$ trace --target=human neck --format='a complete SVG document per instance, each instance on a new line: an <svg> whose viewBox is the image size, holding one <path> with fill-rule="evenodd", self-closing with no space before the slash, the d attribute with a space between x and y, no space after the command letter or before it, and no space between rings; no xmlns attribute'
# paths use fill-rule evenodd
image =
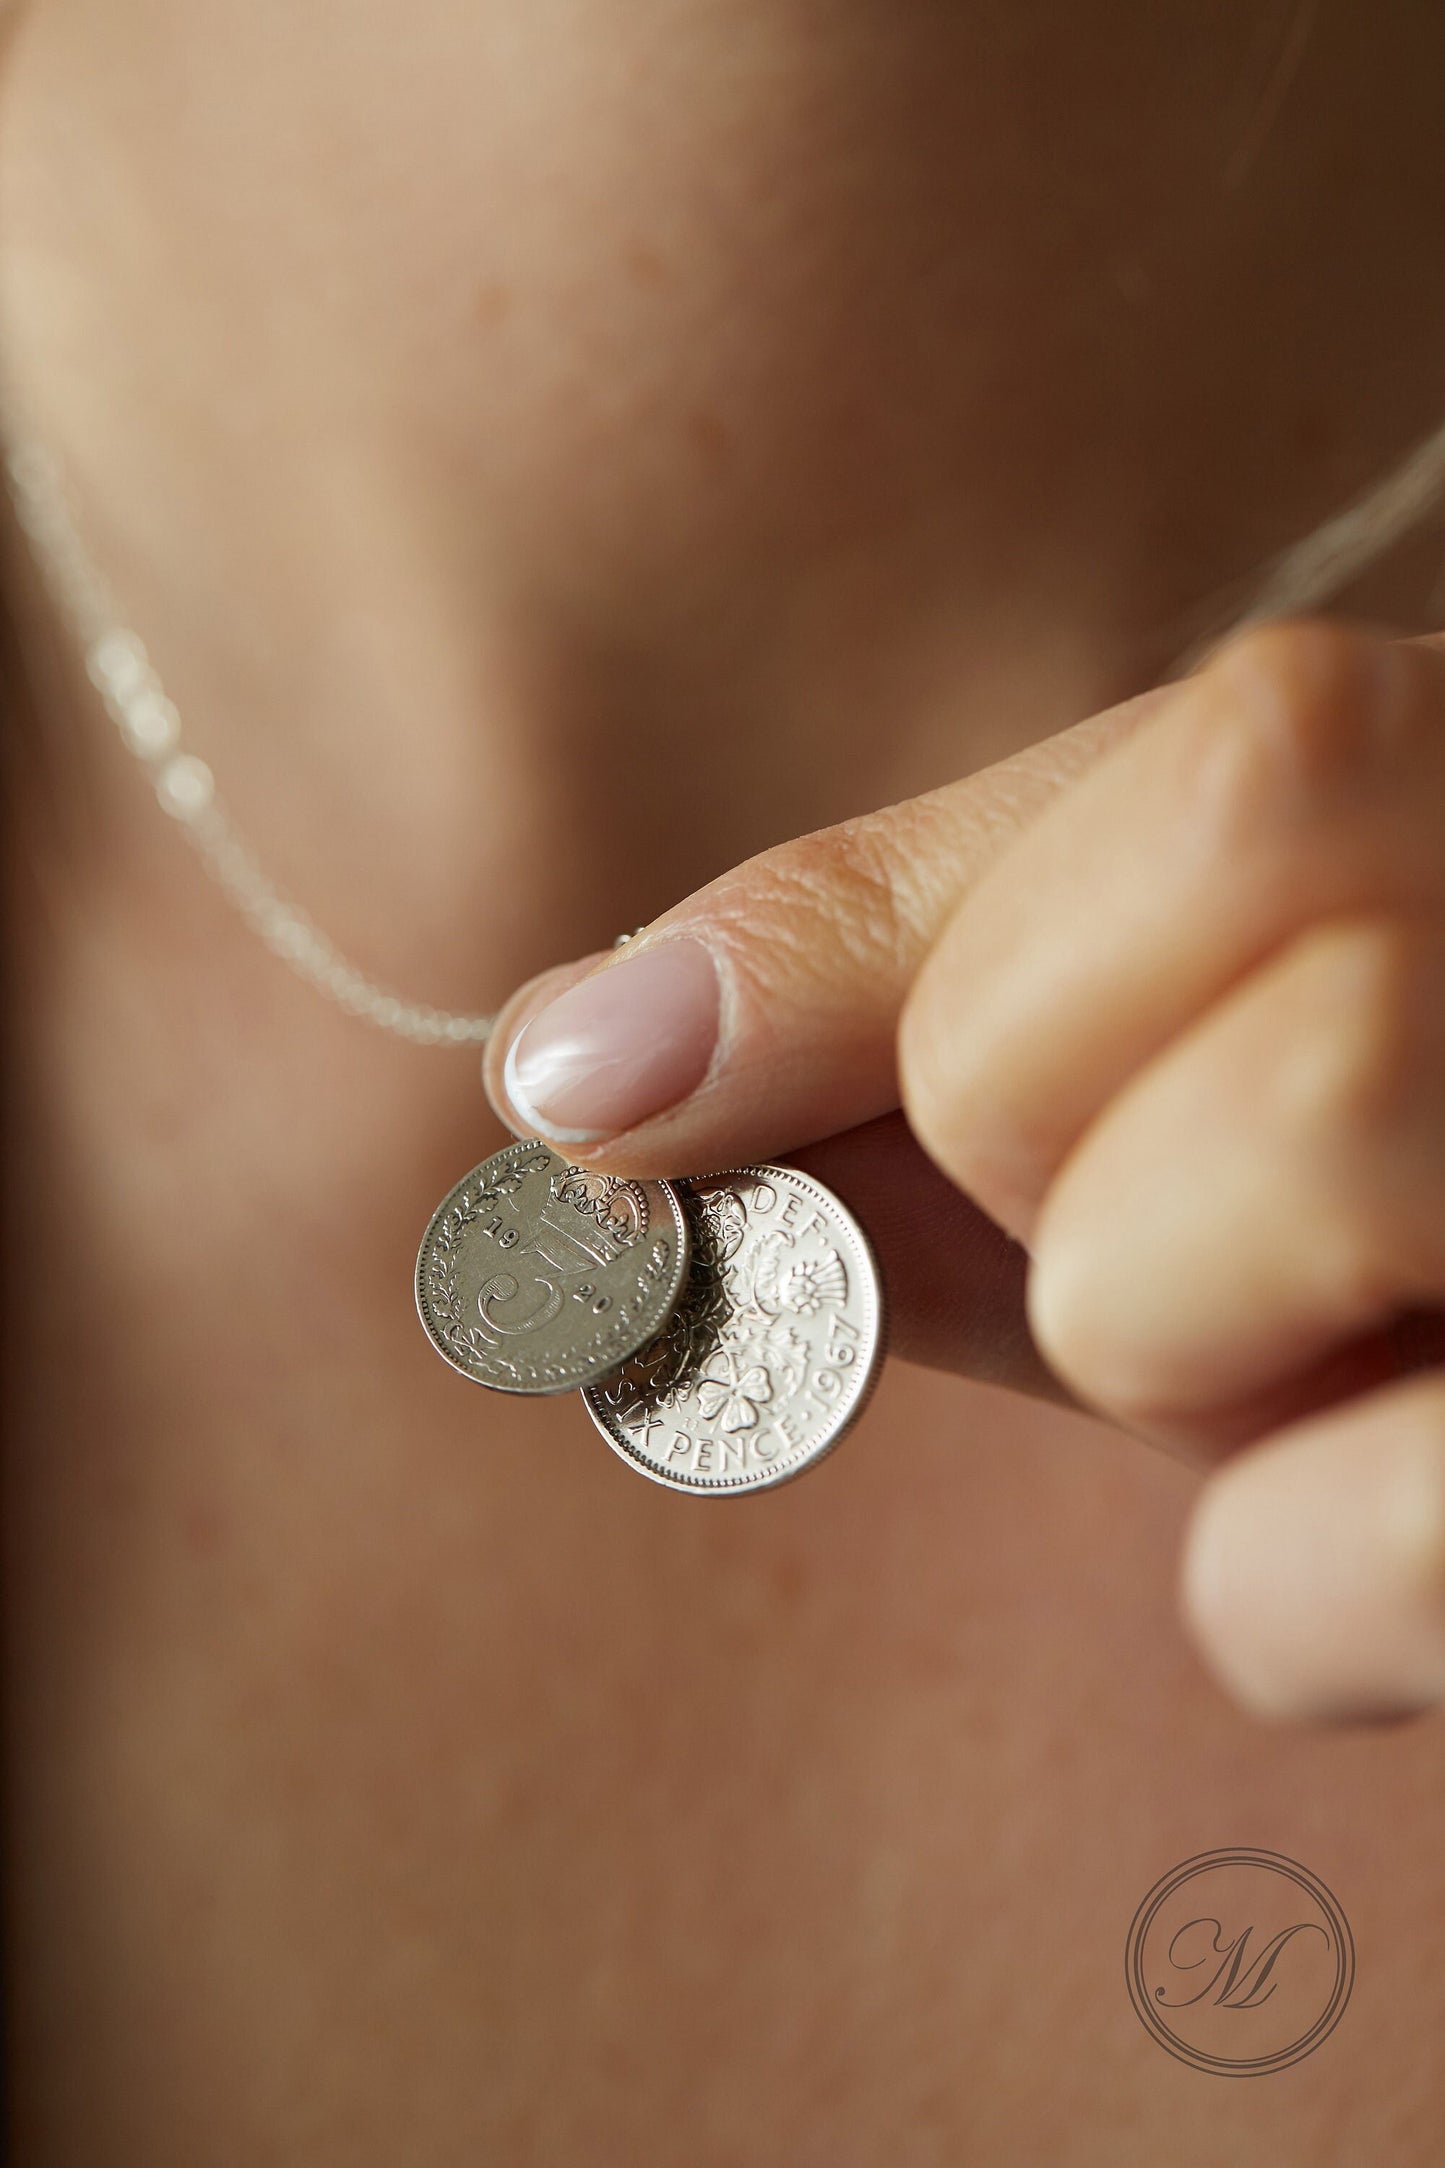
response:
<svg viewBox="0 0 1445 2168"><path fill-rule="evenodd" d="M568 109L498 118L495 145L447 198L467 276L446 284L443 220L411 208L418 272L362 158L342 180L324 157L249 177L242 221L227 155L107 95L111 63L132 89L151 80L128 51L77 61L46 9L13 57L2 151L8 219L0 308L21 396L68 465L92 543L242 820L321 912L345 903L338 936L406 977L410 953L457 926L458 954L498 894L537 930L507 973L635 922L716 867L697 856L697 804L717 862L993 756L1149 679L1188 634L1193 607L1313 523L1435 420L1445 287L1419 237L1445 209L1445 162L1405 81L1394 114L1399 201L1380 178L1338 247L1296 251L1293 314L1276 308L1269 232L1316 166L1336 51L1263 162L1231 203L1161 164L1158 200L1140 209L1135 172L1101 189L1118 245L1077 271L1070 222L1038 196L980 91L972 147L935 171L880 138L879 171L915 218L919 261L955 248L958 276L932 285L851 186L816 111L819 54L799 46L796 107L756 108L759 170L805 125L816 130L831 217L855 231L862 272L810 229L801 178L772 225L757 217L758 173L738 174L726 221L683 206L681 249L628 239L686 170L661 166L592 200L585 166L518 194L534 120L566 128ZM879 45L823 84L860 144L887 119L868 86L888 68L952 146L941 56L879 27ZM277 66L235 84L235 110L320 137L342 108L312 114ZM489 195L541 222L536 268L510 253L504 224L470 225L472 197ZM1000 193L988 233L952 237L953 203L987 200ZM1110 298L1109 263L1133 265L1144 286ZM1297 343L1274 380L1259 363L1286 331ZM1079 332L1083 305L1110 316L1095 350ZM1370 337L1351 345L1341 296L1354 296ZM94 155L64 159L61 112ZM572 217L600 262L557 238ZM420 930L398 938L401 895Z"/></svg>

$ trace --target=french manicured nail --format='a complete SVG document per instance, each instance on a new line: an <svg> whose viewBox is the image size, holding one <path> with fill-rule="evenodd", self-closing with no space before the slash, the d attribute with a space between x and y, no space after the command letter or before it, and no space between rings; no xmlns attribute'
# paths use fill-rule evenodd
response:
<svg viewBox="0 0 1445 2168"><path fill-rule="evenodd" d="M716 968L708 948L693 938L677 937L625 956L569 989L531 1019L507 1052L503 1083L510 1103L540 1134L568 1143L595 1142L624 1132L682 1100L704 1080L718 1039L720 1002Z"/></svg>

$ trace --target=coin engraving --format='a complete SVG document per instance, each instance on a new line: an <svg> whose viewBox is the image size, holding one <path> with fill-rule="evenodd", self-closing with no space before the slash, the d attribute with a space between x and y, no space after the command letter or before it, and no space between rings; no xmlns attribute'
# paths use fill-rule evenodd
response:
<svg viewBox="0 0 1445 2168"><path fill-rule="evenodd" d="M598 1380L658 1333L677 1301L686 1278L690 1238L679 1198L671 1183L629 1181L568 1165L544 1143L525 1141L504 1148L457 1183L434 1212L418 1251L415 1281L418 1312L434 1347L462 1374L493 1389L526 1394L556 1394Z"/></svg>
<svg viewBox="0 0 1445 2168"><path fill-rule="evenodd" d="M679 1184L691 1233L692 1261L685 1292L660 1335L583 1394L593 1420L617 1451L642 1473L673 1488L716 1494L758 1490L789 1480L824 1456L862 1411L877 1373L885 1340L882 1289L868 1240L841 1202L818 1182L788 1167L751 1167Z"/></svg>

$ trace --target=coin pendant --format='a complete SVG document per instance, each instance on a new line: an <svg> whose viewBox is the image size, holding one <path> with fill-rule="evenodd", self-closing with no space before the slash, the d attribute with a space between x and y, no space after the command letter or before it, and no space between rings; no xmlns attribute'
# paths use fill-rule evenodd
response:
<svg viewBox="0 0 1445 2168"><path fill-rule="evenodd" d="M688 1273L689 1235L678 1192L670 1182L624 1180L571 1166L539 1141L512 1143L467 1174L442 1200L428 1226L418 1253L415 1281L418 1314L434 1347L461 1374L495 1390L524 1394L557 1394L599 1380L658 1334L678 1301Z"/></svg>
<svg viewBox="0 0 1445 2168"><path fill-rule="evenodd" d="M619 1454L645 1475L672 1488L717 1495L765 1489L789 1480L824 1456L863 1410L880 1365L886 1335L882 1286L868 1239L839 1199L813 1178L787 1167L753 1166L679 1184L691 1231L692 1261L686 1291L660 1336L583 1394L593 1420Z"/></svg>

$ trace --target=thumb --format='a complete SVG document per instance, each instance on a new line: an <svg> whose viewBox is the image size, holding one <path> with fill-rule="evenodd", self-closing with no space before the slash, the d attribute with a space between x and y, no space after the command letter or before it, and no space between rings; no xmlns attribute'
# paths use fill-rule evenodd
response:
<svg viewBox="0 0 1445 2168"><path fill-rule="evenodd" d="M959 897L1056 794L1168 697L1167 689L1144 694L954 785L766 851L693 894L616 952L524 987L500 1014L483 1070L496 1111L515 1129L553 1140L593 1165L628 1175L672 1175L777 1155L879 1116L898 1105L895 1040L899 1014L917 968Z"/></svg>

